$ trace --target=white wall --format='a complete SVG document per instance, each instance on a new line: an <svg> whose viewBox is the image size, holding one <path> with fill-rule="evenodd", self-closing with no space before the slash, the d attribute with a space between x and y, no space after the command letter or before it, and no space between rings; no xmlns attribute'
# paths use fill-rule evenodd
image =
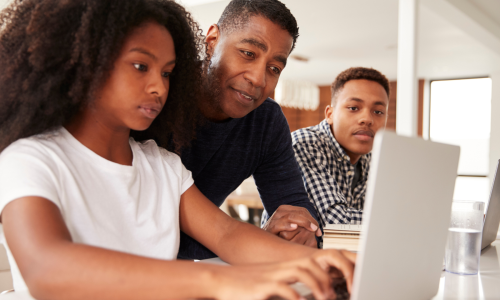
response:
<svg viewBox="0 0 500 300"><path fill-rule="evenodd" d="M0 0L0 9L2 9L6 7L12 0Z"/></svg>
<svg viewBox="0 0 500 300"><path fill-rule="evenodd" d="M491 115L491 127L490 148L489 159L490 165L489 170L490 186L491 186L495 172L497 163L500 158L500 70L499 70L492 74L491 73L492 85L492 92ZM500 238L500 227L497 237L497 239Z"/></svg>
<svg viewBox="0 0 500 300"><path fill-rule="evenodd" d="M500 70L499 70L492 74L491 73L492 85L492 93L491 116L491 126L490 149L489 158L490 164L489 173L490 183L493 179L493 178L498 160L500 159Z"/></svg>

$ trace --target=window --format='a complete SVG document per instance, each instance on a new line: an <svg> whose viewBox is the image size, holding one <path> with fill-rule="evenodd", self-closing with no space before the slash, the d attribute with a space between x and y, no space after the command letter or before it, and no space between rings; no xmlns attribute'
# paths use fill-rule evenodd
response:
<svg viewBox="0 0 500 300"><path fill-rule="evenodd" d="M430 114L429 135L431 140L461 146L461 151L454 197L455 200L468 200L487 201L489 194L489 181L487 177L489 164L489 146L491 119L491 96L492 82L490 78L476 78L472 79L448 80L431 81L430 89Z"/></svg>

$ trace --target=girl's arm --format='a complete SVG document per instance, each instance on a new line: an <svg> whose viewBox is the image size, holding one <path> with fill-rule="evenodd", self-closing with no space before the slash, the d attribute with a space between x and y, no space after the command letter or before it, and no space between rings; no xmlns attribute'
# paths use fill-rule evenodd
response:
<svg viewBox="0 0 500 300"><path fill-rule="evenodd" d="M172 297L193 298L205 296L210 288L213 273L224 267L198 264L181 261L166 261L147 258L80 244L73 243L70 235L59 210L52 202L40 197L24 197L11 202L3 209L2 222L7 242L31 294L38 299L163 299Z"/></svg>
<svg viewBox="0 0 500 300"><path fill-rule="evenodd" d="M347 251L327 250L320 250L293 243L277 237L250 224L237 221L227 215L210 201L193 185L181 196L180 211L180 218L181 230L204 245L219 256L223 260L233 265L256 263L275 263L307 258L321 265L325 271L332 267L342 272L346 279L349 290L352 284L354 262L356 258L355 254Z"/></svg>
<svg viewBox="0 0 500 300"><path fill-rule="evenodd" d="M181 196L180 211L180 218L181 230L192 237L215 253L223 260L233 265L255 263L268 263L281 262L310 256L322 251L313 248L291 243L283 239L277 237L253 225L237 221L226 214L210 201L193 185Z"/></svg>
<svg viewBox="0 0 500 300"><path fill-rule="evenodd" d="M4 209L1 218L6 239L23 277L33 296L39 300L48 299L97 299L162 299L183 298L252 299L265 299L271 295L278 295L287 299L299 299L298 294L291 289L287 283L302 281L310 287L318 299L322 299L332 291L328 288L329 279L317 263L308 259L276 265L266 265L231 267L179 261L156 260L85 245L73 243L59 209L51 201L38 197L24 197L9 203ZM202 213L201 220L206 219L206 214Z"/></svg>

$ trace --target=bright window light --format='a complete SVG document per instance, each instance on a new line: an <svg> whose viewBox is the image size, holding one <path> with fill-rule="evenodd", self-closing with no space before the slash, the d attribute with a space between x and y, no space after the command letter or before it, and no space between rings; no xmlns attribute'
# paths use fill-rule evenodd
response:
<svg viewBox="0 0 500 300"><path fill-rule="evenodd" d="M461 176L456 179L454 195L453 200L470 201L478 201L487 203L489 199L490 187L490 183L488 177L467 177Z"/></svg>
<svg viewBox="0 0 500 300"><path fill-rule="evenodd" d="M478 78L476 79L450 80L435 81L431 82L430 97L430 139L435 141L459 145L461 149L458 171L458 175L466 175L457 177L453 200L469 200L487 202L489 197L490 183L487 177L489 170L489 145L491 121L491 96L492 82L490 78Z"/></svg>
<svg viewBox="0 0 500 300"><path fill-rule="evenodd" d="M435 81L431 82L430 119L430 140L458 145L461 147L461 153L458 171L458 175L477 175L484 176L489 174L489 144L491 120L491 96L492 82L490 78L480 78L476 79L450 80Z"/></svg>

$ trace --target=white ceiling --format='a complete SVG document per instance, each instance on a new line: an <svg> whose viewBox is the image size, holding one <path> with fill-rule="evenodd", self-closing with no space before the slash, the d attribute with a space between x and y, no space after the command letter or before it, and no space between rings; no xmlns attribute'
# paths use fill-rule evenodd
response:
<svg viewBox="0 0 500 300"><path fill-rule="evenodd" d="M372 67L380 70L392 80L397 79L397 44L398 0L307 0L282 0L298 20L300 35L294 54L310 58L309 63L290 60L282 75L282 78L312 81L320 85L329 84L339 72L352 66ZM429 6L421 4L419 14L418 76L422 78L434 79L485 76L496 70L500 70L500 53L490 49L447 20ZM199 5L191 5L187 7L206 32L211 23L216 23L229 0L182 0L185 1L211 1L211 3ZM453 4L453 1L467 1L476 6L486 15L500 25L500 0L445 0Z"/></svg>
<svg viewBox="0 0 500 300"><path fill-rule="evenodd" d="M475 6L500 26L500 1L496 0L467 0ZM450 1L453 3L454 0Z"/></svg>
<svg viewBox="0 0 500 300"><path fill-rule="evenodd" d="M309 62L302 62L290 59L281 78L310 81L322 85L330 84L337 74L347 68L354 66L374 67L394 81L397 77L397 42L398 0L282 0L296 17L301 31L297 46L293 53L309 58ZM421 0L419 15L418 54L418 74L420 78L435 79L486 76L500 69L500 53L485 40L500 36L500 0ZM205 32L211 24L216 23L229 0L176 0L186 5ZM455 5L463 10L472 7L476 8L476 20L481 19L489 22L493 35L484 34L480 37L477 30L467 30L456 16L442 16L449 10L450 6L440 10L435 7L439 3L447 5ZM9 0L0 0L0 7L4 6ZM495 43L500 45L500 38Z"/></svg>

